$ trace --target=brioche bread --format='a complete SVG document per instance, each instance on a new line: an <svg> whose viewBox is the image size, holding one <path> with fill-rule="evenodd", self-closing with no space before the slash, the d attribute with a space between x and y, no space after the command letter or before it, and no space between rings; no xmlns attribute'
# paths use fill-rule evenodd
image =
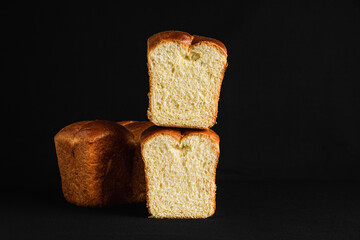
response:
<svg viewBox="0 0 360 240"><path fill-rule="evenodd" d="M215 39L193 35L184 32L176 31L164 31L151 36L148 40L147 60L150 82L149 102L148 117L150 121L159 126L190 128L198 128L203 129L212 127L216 122L221 85L227 65L227 50L223 43Z"/></svg>
<svg viewBox="0 0 360 240"><path fill-rule="evenodd" d="M146 186L144 168L144 164L141 155L140 143L140 139L142 132L153 125L150 121L123 121L118 123L122 125L126 128L133 133L136 146L136 148L132 162L132 169L130 183L130 187L132 191L132 198L131 202L146 202Z"/></svg>
<svg viewBox="0 0 360 240"><path fill-rule="evenodd" d="M96 120L94 121L84 121L71 124L58 132L54 138L61 178L63 194L68 202L81 206L89 206L98 207L117 204L139 202L145 202L146 198L145 196L146 192L144 170L142 159L140 155L140 137L142 132L153 124L147 121L126 121L117 123L109 121Z"/></svg>
<svg viewBox="0 0 360 240"><path fill-rule="evenodd" d="M114 122L99 120L93 121L84 121L71 124L60 130L54 138L64 197L69 202L81 206L90 206L94 207L129 202L131 201L130 176L132 165L132 161L136 146L133 134L123 126Z"/></svg>
<svg viewBox="0 0 360 240"><path fill-rule="evenodd" d="M206 218L212 216L215 211L215 196L216 188L215 181L216 169L220 152L219 147L219 137L215 132L209 129L205 130L194 130L174 128L166 128L154 126L144 131L141 138L141 151L145 166L145 172L147 187L147 206L151 217L160 218Z"/></svg>

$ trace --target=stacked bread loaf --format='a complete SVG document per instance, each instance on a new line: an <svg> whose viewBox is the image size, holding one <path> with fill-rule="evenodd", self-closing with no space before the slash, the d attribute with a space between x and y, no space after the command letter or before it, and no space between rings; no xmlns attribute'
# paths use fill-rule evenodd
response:
<svg viewBox="0 0 360 240"><path fill-rule="evenodd" d="M216 169L219 156L219 136L210 129L216 122L221 84L227 65L227 52L225 46L219 41L178 31L166 31L151 36L148 40L148 64L150 84L148 117L150 121L131 121L115 122L100 120L77 122L62 129L55 135L55 143L61 177L63 193L67 201L80 206L99 206L146 201L151 218L205 218L213 215L215 211L215 196L216 188L215 181Z"/></svg>

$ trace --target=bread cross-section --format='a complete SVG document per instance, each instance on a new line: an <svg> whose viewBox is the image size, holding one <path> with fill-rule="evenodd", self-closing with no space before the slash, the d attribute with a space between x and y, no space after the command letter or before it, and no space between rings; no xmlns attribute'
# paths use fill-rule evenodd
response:
<svg viewBox="0 0 360 240"><path fill-rule="evenodd" d="M172 128L164 128L153 126L144 131L141 142L141 149L145 167L145 172L147 188L147 206L151 217L160 218L207 218L214 214L216 205L215 200L216 186L215 181L216 169L220 152L219 147L219 138L217 134L211 130L188 130Z"/></svg>
<svg viewBox="0 0 360 240"><path fill-rule="evenodd" d="M221 85L227 65L227 50L223 43L214 39L190 34L178 31L166 31L155 34L148 39L148 50L147 55L150 84L148 117L150 121L159 126L190 128L198 128L200 129L211 128L216 122Z"/></svg>

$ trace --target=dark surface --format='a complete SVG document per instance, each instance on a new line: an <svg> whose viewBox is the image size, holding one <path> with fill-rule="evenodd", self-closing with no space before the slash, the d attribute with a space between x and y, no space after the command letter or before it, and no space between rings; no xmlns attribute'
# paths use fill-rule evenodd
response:
<svg viewBox="0 0 360 240"><path fill-rule="evenodd" d="M359 224L360 114L360 1L285 1L240 1L234 6L223 1L219 4L179 4L175 7L165 4L128 2L125 6L122 2L105 3L6 1L0 2L1 46L1 83L2 138L6 143L2 148L0 183L1 192L0 231L19 239L36 237L87 236L115 238L141 236L152 238L183 238L190 235L201 240L200 233L209 238L219 239L223 237L246 239L359 239ZM111 209L81 209L67 204L61 195L60 178L53 140L54 135L63 127L75 121L99 119L116 121L129 120L146 120L148 81L146 61L146 41L149 36L162 30L178 30L219 39L227 46L229 66L226 72L220 96L218 123L213 129L219 134L221 141L221 154L218 169L218 208L213 218L199 221L159 220L147 219L144 207L130 206Z"/></svg>
<svg viewBox="0 0 360 240"><path fill-rule="evenodd" d="M0 200L0 217L4 220L1 226L2 232L11 239L153 239L328 239L360 239L360 197L358 185L350 183L295 183L269 183L241 182L234 176L227 172L220 172L218 178L217 210L213 218L196 220L163 220L147 218L147 210L144 203L99 209L95 208L80 208L67 203L59 192L52 189L35 189L31 192L13 191L6 195Z"/></svg>

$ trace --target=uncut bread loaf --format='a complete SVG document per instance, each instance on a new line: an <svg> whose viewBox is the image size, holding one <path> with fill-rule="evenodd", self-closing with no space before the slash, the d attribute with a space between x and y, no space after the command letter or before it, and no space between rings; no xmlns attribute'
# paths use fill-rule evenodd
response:
<svg viewBox="0 0 360 240"><path fill-rule="evenodd" d="M141 154L140 140L142 132L153 125L150 121L123 121L118 123L122 125L126 128L133 133L136 146L136 148L132 162L132 169L131 173L130 186L132 193L132 197L131 202L146 202L146 185L145 178L144 165Z"/></svg>
<svg viewBox="0 0 360 240"><path fill-rule="evenodd" d="M144 180L144 169L140 153L140 136L142 132L153 124L147 121L126 121L117 123L109 121L97 120L93 121L84 121L71 124L60 130L54 138L61 178L63 194L68 202L81 206L101 207L101 206L127 203L144 202L146 190Z"/></svg>
<svg viewBox="0 0 360 240"><path fill-rule="evenodd" d="M166 128L154 126L144 131L141 138L141 151L145 166L145 170L147 195L147 206L151 217L160 218L207 218L214 214L216 206L215 200L216 186L215 181L216 169L220 152L219 147L219 136L213 131L209 129L203 130L194 130L174 128Z"/></svg>
<svg viewBox="0 0 360 240"><path fill-rule="evenodd" d="M71 124L65 127L58 132L54 138L60 173L63 193L66 200L71 203L81 206L95 207L129 202L131 201L130 176L132 165L132 161L136 146L133 134L126 128L114 122L101 120L83 121Z"/></svg>
<svg viewBox="0 0 360 240"><path fill-rule="evenodd" d="M149 102L148 117L150 121L159 126L206 129L212 127L216 122L221 85L227 65L227 50L223 43L217 40L211 38L194 35L178 31L166 31L155 34L148 39L147 61L150 80Z"/></svg>

